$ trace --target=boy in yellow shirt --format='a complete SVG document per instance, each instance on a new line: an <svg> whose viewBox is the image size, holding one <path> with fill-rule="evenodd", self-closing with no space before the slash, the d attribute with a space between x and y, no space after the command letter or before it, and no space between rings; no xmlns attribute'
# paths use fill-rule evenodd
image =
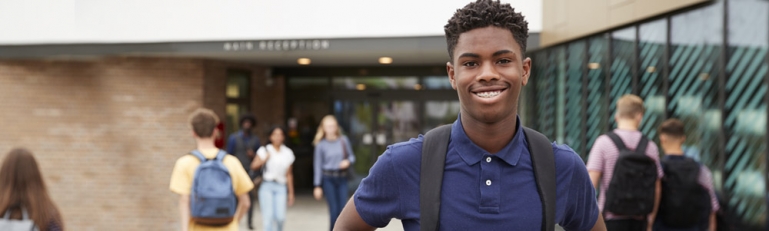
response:
<svg viewBox="0 0 769 231"><path fill-rule="evenodd" d="M171 191L180 195L179 206L181 221L182 231L237 231L239 222L250 204L248 192L254 188L253 183L237 158L231 155L225 155L223 162L224 166L228 169L232 182L233 188L238 200L238 206L233 221L227 225L214 227L197 224L191 219L190 204L190 197L194 175L196 169L200 163L199 159L192 155L184 155L177 160L171 176L170 187ZM215 129L219 120L217 115L208 109L197 109L190 117L189 122L193 131L193 136L196 140L197 148L207 159L214 159L220 150L214 145Z"/></svg>

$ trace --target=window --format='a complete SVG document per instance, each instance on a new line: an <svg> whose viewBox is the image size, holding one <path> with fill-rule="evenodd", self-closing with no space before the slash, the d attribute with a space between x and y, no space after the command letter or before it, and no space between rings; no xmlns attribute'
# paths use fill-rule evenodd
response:
<svg viewBox="0 0 769 231"><path fill-rule="evenodd" d="M555 93L555 135L553 138L558 142L563 143L565 139L564 134L565 124L566 82L565 84L567 72L566 54L567 50L565 46L560 46L553 49L549 55L549 63L552 63L552 75L556 78L554 87Z"/></svg>
<svg viewBox="0 0 769 231"><path fill-rule="evenodd" d="M460 110L460 106L459 101L455 100L453 101L426 101L425 103L424 118L424 126L422 129L423 134L432 129L442 125L454 123Z"/></svg>
<svg viewBox="0 0 769 231"><path fill-rule="evenodd" d="M247 113L250 113L250 91L251 87L250 83L251 73L246 71L239 71L231 70L227 72L226 97L226 117L225 119L226 129L225 133L231 133L239 130L240 125L239 120L240 116Z"/></svg>
<svg viewBox="0 0 769 231"><path fill-rule="evenodd" d="M639 55L640 65L638 70L639 76L639 96L644 99L646 110L640 130L648 137L654 140L658 143L659 139L657 129L665 117L666 98L663 91L663 72L665 60L665 48L667 40L667 20L663 19L639 25Z"/></svg>
<svg viewBox="0 0 769 231"><path fill-rule="evenodd" d="M611 63L610 98L610 110L612 118L616 110L616 100L618 99L623 95L632 93L632 87L633 71L635 59L635 47L636 27L630 27L618 30L611 33L612 40L611 41L612 50L611 55ZM612 129L616 127L615 121L610 119L611 127Z"/></svg>
<svg viewBox="0 0 769 231"><path fill-rule="evenodd" d="M583 144L584 135L583 104L584 100L583 93L583 78L585 65L586 49L586 40L580 40L569 44L568 49L567 70L564 83L565 93L564 103L565 101L564 138L563 143L567 144L575 151L583 157L585 157L584 142Z"/></svg>
<svg viewBox="0 0 769 231"><path fill-rule="evenodd" d="M718 167L723 157L719 148L720 138L719 139L722 113L718 105L719 96L717 85L718 77L720 72L718 63L721 54L722 32L722 9L719 3L671 17L670 65L668 102L667 109L672 117L682 120L686 129L687 139L684 150L686 154L700 160L713 171L714 178L719 179L723 176Z"/></svg>
<svg viewBox="0 0 769 231"><path fill-rule="evenodd" d="M288 80L288 87L292 90L314 90L318 91L327 90L329 82L327 77L289 77Z"/></svg>
<svg viewBox="0 0 769 231"><path fill-rule="evenodd" d="M758 229L766 226L767 209L766 198L766 181L765 177L767 162L766 158L767 152L767 103L765 99L767 92L767 87L764 81L769 67L766 60L769 40L769 2L762 0L734 0L729 2L728 25L729 29L728 40L728 59L726 66L724 130L730 135L725 138L725 172L723 188L730 191L732 196L728 200L728 205L736 216L740 218L747 227L742 227L743 230Z"/></svg>
<svg viewBox="0 0 769 231"><path fill-rule="evenodd" d="M453 89L449 80L448 76L428 76L424 78L424 81L425 89L430 89L430 90L434 89L441 90L451 90Z"/></svg>
<svg viewBox="0 0 769 231"><path fill-rule="evenodd" d="M364 90L368 89L389 90L419 90L422 88L419 84L419 78L414 76L408 77L334 77L332 81L334 89L353 90Z"/></svg>
<svg viewBox="0 0 769 231"><path fill-rule="evenodd" d="M609 100L606 93L606 71L608 60L608 49L609 41L604 34L588 39L589 50L588 51L587 102L586 112L587 116L586 122L587 128L586 132L587 140L586 150L589 152L596 138L609 130L609 126L610 116L608 110Z"/></svg>

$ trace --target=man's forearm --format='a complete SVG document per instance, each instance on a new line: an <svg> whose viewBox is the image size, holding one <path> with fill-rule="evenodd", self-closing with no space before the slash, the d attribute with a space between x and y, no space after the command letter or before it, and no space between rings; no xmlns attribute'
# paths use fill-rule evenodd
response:
<svg viewBox="0 0 769 231"><path fill-rule="evenodd" d="M591 181L595 189L598 189L598 187L602 174L602 172L596 171L588 171L590 178Z"/></svg>
<svg viewBox="0 0 769 231"><path fill-rule="evenodd" d="M599 213L598 216L596 223L595 222L593 229L592 227L591 231L606 231L606 228L604 220L602 214Z"/></svg>
<svg viewBox="0 0 769 231"><path fill-rule="evenodd" d="M181 225L181 231L185 231L189 230L190 216L190 214L189 195L182 195L181 197L180 195L179 206Z"/></svg>
<svg viewBox="0 0 769 231"><path fill-rule="evenodd" d="M260 168L265 164L267 160L263 160L259 157L255 157L257 158L254 158L250 167L253 170L259 169ZM269 159L269 156L268 157Z"/></svg>
<svg viewBox="0 0 769 231"><path fill-rule="evenodd" d="M369 225L362 219L355 208L354 199L351 198L343 209L334 227L334 231L374 231L376 228Z"/></svg>
<svg viewBox="0 0 769 231"><path fill-rule="evenodd" d="M238 198L238 205L235 216L236 221L239 222L243 216L247 211L249 208L251 202L250 201L249 194L247 193L242 194L244 195L239 195Z"/></svg>
<svg viewBox="0 0 769 231"><path fill-rule="evenodd" d="M716 231L717 226L716 223L716 212L712 212L710 215L709 220L709 224L708 231Z"/></svg>

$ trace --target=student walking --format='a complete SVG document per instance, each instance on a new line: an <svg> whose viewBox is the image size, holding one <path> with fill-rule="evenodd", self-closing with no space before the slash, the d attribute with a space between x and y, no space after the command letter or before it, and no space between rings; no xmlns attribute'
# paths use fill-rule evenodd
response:
<svg viewBox="0 0 769 231"><path fill-rule="evenodd" d="M315 146L314 155L314 177L313 181L315 186L314 193L315 200L320 200L325 195L329 207L330 221L330 229L334 230L334 225L346 202L348 197L348 170L355 161L355 156L352 150L349 139L341 134L341 130L336 119L333 115L327 115L322 119L313 142Z"/></svg>
<svg viewBox="0 0 769 231"><path fill-rule="evenodd" d="M250 205L249 193L254 187L253 183L238 159L215 146L214 141L216 126L219 120L217 115L209 109L198 109L190 115L189 122L197 147L190 154L180 157L177 161L172 172L169 189L179 195L179 208L182 231L237 231L239 221L246 212Z"/></svg>
<svg viewBox="0 0 769 231"><path fill-rule="evenodd" d="M643 101L640 97L628 94L623 96L617 100L615 119L617 123L617 129L598 137L595 142L588 157L587 168L594 187L600 189L598 201L599 208L605 216L607 231L645 231L650 230L654 221L660 198L660 182L663 172L660 166L657 145L645 137L639 130L645 110Z"/></svg>
<svg viewBox="0 0 769 231"><path fill-rule="evenodd" d="M543 135L522 125L517 113L520 91L527 83L532 63L524 54L528 31L526 19L509 5L490 0L478 0L456 11L445 26L450 61L447 65L448 79L457 93L462 108L454 124L439 127L420 137L392 145L381 155L344 209L336 225L337 230L373 230L377 227L385 227L394 217L401 220L405 231L430 230L491 230L552 231L556 222L566 230L605 230L595 200L595 193L581 158L566 145L554 145Z"/></svg>
<svg viewBox="0 0 769 231"><path fill-rule="evenodd" d="M251 179L255 177L254 172L249 170L256 151L261 145L260 139L253 132L257 124L257 119L252 115L246 114L240 117L239 123L241 130L237 132L233 133L229 136L226 148L227 153L233 155L238 158L245 170L250 173ZM248 228L253 229L252 217L254 203L251 203L250 207L248 208L247 217ZM252 202L255 200L254 193L250 193L249 197Z"/></svg>
<svg viewBox="0 0 769 231"><path fill-rule="evenodd" d="M36 160L30 151L22 148L17 148L10 151L5 158L0 169L0 213L3 217L0 224L9 223L13 220L22 220L26 226L34 226L37 230L46 231L59 231L64 229L63 221L58 208L51 199L49 195ZM7 226L0 225L0 230L4 227L9 228ZM33 230L30 227L25 230Z"/></svg>
<svg viewBox="0 0 769 231"><path fill-rule="evenodd" d="M292 168L295 158L293 151L283 144L286 138L284 129L276 126L269 130L267 135L269 142L264 146L258 149L257 154L257 158L252 162L251 169L257 169L264 168L262 182L258 190L258 194L261 212L262 214L264 231L282 231L286 217L286 208L293 205L295 200Z"/></svg>
<svg viewBox="0 0 769 231"><path fill-rule="evenodd" d="M654 231L716 231L716 213L720 208L713 187L712 175L708 168L690 157L685 156L682 147L686 139L684 124L679 119L668 119L662 123L658 129L660 136L660 143L665 155L662 161L662 166L665 175L662 180L662 193L659 211L654 226Z"/></svg>

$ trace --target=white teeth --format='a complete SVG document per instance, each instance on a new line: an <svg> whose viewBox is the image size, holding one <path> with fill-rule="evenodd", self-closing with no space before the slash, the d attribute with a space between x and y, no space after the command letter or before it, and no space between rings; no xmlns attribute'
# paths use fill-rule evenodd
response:
<svg viewBox="0 0 769 231"><path fill-rule="evenodd" d="M501 90L497 90L499 91L495 91L479 92L475 94L479 96L479 97L486 98L491 98L496 96L500 94L501 92Z"/></svg>

